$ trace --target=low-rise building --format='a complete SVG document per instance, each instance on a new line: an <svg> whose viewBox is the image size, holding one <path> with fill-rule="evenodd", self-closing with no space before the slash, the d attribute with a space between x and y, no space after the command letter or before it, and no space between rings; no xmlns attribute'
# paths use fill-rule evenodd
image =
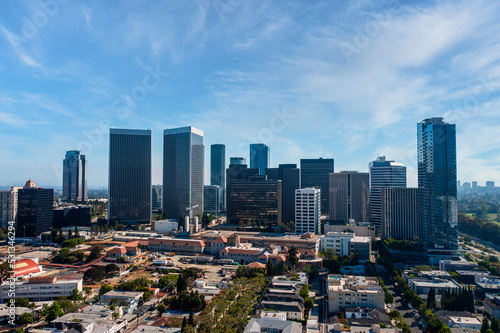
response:
<svg viewBox="0 0 500 333"><path fill-rule="evenodd" d="M23 259L15 261L13 269L13 277L18 277L16 278L22 277L26 278L40 276L43 272L42 267L38 263L38 258L31 259Z"/></svg>
<svg viewBox="0 0 500 333"><path fill-rule="evenodd" d="M436 318L442 321L446 325L451 328L461 328L473 330L481 330L482 322L472 314L468 312L462 311L445 311L441 310L435 312Z"/></svg>
<svg viewBox="0 0 500 333"><path fill-rule="evenodd" d="M60 296L64 296L69 297L75 288L82 293L83 279L68 279L52 277L35 277L25 281L18 281L14 283L15 287L15 297L20 298L27 298L32 301L39 301L52 300ZM8 299L13 298L11 292L9 292L11 285L8 280L1 285L1 297L0 302L5 303Z"/></svg>
<svg viewBox="0 0 500 333"><path fill-rule="evenodd" d="M254 262L259 261L259 256L264 250L263 248L245 247L227 247L220 251L220 258L225 259L231 259L237 262L242 264L246 264Z"/></svg>
<svg viewBox="0 0 500 333"><path fill-rule="evenodd" d="M157 232L165 234L168 234L173 232L177 230L179 226L179 222L178 220L170 219L165 219L167 220L152 221L151 224L151 230Z"/></svg>
<svg viewBox="0 0 500 333"><path fill-rule="evenodd" d="M496 318L500 319L500 295L489 295L484 301L483 306L484 304L484 309L485 313L487 313L490 318L496 317Z"/></svg>
<svg viewBox="0 0 500 333"><path fill-rule="evenodd" d="M258 319L253 317L248 323L245 328L244 333L258 333L262 332L281 333L302 333L302 325L298 322L278 320L269 318L262 318Z"/></svg>
<svg viewBox="0 0 500 333"><path fill-rule="evenodd" d="M100 297L100 301L97 305L108 305L112 300L116 300L118 306L123 300L127 305L123 307L125 313L131 314L136 308L137 310L138 305L142 298L144 292L140 292L124 291L113 290L108 292Z"/></svg>
<svg viewBox="0 0 500 333"><path fill-rule="evenodd" d="M454 260L440 260L439 263L439 270L444 271L452 271L463 270L461 271L475 270L479 269L479 265L471 261L468 261L464 258L460 257L458 258L454 258Z"/></svg>
<svg viewBox="0 0 500 333"><path fill-rule="evenodd" d="M205 246L204 241L193 239L164 238L157 238L149 241L148 248L150 251L157 252L169 252L187 254L200 254L204 252Z"/></svg>
<svg viewBox="0 0 500 333"><path fill-rule="evenodd" d="M456 272L459 276L460 278L460 282L464 284L474 284L478 282L485 281L485 279L489 279L494 277L488 272L486 271L461 270L457 270Z"/></svg>
<svg viewBox="0 0 500 333"><path fill-rule="evenodd" d="M379 309L384 309L384 293L376 278L372 277L356 276L346 276L332 275L328 277L328 304L329 313L336 313L345 308L350 307L361 307Z"/></svg>
<svg viewBox="0 0 500 333"><path fill-rule="evenodd" d="M325 235L321 237L320 243L321 247L321 251L325 251L333 249L336 255L341 256L347 256L353 253L357 253L360 261L365 261L370 260L371 254L371 241L370 237L362 237L358 236L354 233L350 232L330 232Z"/></svg>
<svg viewBox="0 0 500 333"><path fill-rule="evenodd" d="M124 329L128 323L125 319L114 320L111 318L102 316L98 314L80 313L68 313L50 322L45 328L47 331L72 333L76 332L87 333L114 333Z"/></svg>

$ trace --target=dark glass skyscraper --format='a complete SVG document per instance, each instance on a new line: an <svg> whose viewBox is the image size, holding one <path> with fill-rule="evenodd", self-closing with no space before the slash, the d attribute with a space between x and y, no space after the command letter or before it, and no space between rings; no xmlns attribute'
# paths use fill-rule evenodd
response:
<svg viewBox="0 0 500 333"><path fill-rule="evenodd" d="M380 156L374 161L370 162L369 166L370 182L370 221L380 230L382 221L381 192L381 188L391 188L395 187L402 188L406 188L406 168L402 163L386 160L385 156Z"/></svg>
<svg viewBox="0 0 500 333"><path fill-rule="evenodd" d="M266 174L269 180L282 180L282 219L284 223L287 223L295 220L295 190L300 188L300 172L296 164L280 164L278 168L270 168L266 169Z"/></svg>
<svg viewBox="0 0 500 333"><path fill-rule="evenodd" d="M18 209L16 233L17 237L34 237L39 235L43 232L49 231L52 227L53 217L53 211L54 189L44 189L36 186L30 179L23 188L18 190Z"/></svg>
<svg viewBox="0 0 500 333"><path fill-rule="evenodd" d="M456 131L455 124L445 123L441 117L426 119L417 125L418 153L418 185L421 190L422 199L421 220L421 228L420 236L429 250L458 250L457 191Z"/></svg>
<svg viewBox="0 0 500 333"><path fill-rule="evenodd" d="M326 159L321 158L317 159L300 159L301 188L315 187L321 189L321 209L324 214L328 214L330 205L329 192L329 174L334 172L334 159Z"/></svg>
<svg viewBox="0 0 500 333"><path fill-rule="evenodd" d="M369 181L369 173L360 173L356 171L342 171L339 173L333 173L329 175L330 179L329 186L330 196L330 211L329 213L331 221L346 223L352 218L357 222L367 222L369 219L369 206L370 202Z"/></svg>
<svg viewBox="0 0 500 333"><path fill-rule="evenodd" d="M225 145L221 144L212 144L211 147L211 158L210 181L210 185L216 185L225 188Z"/></svg>
<svg viewBox="0 0 500 333"><path fill-rule="evenodd" d="M71 150L66 152L65 158L63 161L63 185L62 200L71 202L75 201L78 202L87 201L87 160L85 159L85 155L81 155L79 150Z"/></svg>
<svg viewBox="0 0 500 333"><path fill-rule="evenodd" d="M190 208L193 217L203 213L204 159L204 155L203 132L193 127L192 126L164 130L163 191L163 208L166 212L168 218L178 219L182 216L186 216L190 214Z"/></svg>
<svg viewBox="0 0 500 333"><path fill-rule="evenodd" d="M270 150L268 146L259 142L258 144L250 144L250 168L255 168L259 169L259 175L265 175L265 168L269 168L270 154Z"/></svg>
<svg viewBox="0 0 500 333"><path fill-rule="evenodd" d="M152 138L150 130L121 129L112 129L110 131L109 181L109 193L108 218L110 221L117 219L122 223L130 224L139 223L148 223L151 221L152 173Z"/></svg>

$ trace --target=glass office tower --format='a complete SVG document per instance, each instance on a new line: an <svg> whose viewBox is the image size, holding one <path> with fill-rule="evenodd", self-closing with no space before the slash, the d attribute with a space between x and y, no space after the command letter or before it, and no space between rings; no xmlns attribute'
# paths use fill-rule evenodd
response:
<svg viewBox="0 0 500 333"><path fill-rule="evenodd" d="M326 159L321 158L317 159L300 159L300 176L301 174L300 184L301 188L305 188L312 187L321 189L321 209L323 214L328 214L330 210L329 183L329 174L334 172L334 159Z"/></svg>
<svg viewBox="0 0 500 333"><path fill-rule="evenodd" d="M87 201L87 162L85 155L81 155L79 150L71 150L66 152L65 158L63 161L63 184L62 201L77 202Z"/></svg>
<svg viewBox="0 0 500 333"><path fill-rule="evenodd" d="M178 219L182 216L189 216L191 211L193 217L202 214L203 210L204 162L204 155L203 132L193 127L192 126L164 130L163 193L163 208L166 212L168 218Z"/></svg>
<svg viewBox="0 0 500 333"><path fill-rule="evenodd" d="M210 185L216 185L225 188L225 145L221 144L212 144L211 147L211 158L210 181Z"/></svg>
<svg viewBox="0 0 500 333"><path fill-rule="evenodd" d="M250 144L250 168L255 168L259 169L259 175L265 175L265 168L269 168L270 154L270 150L268 146L259 142L258 144Z"/></svg>
<svg viewBox="0 0 500 333"><path fill-rule="evenodd" d="M426 119L417 125L418 153L418 185L422 194L421 225L422 229L420 234L426 247L430 250L458 250L457 187L456 135L456 124L449 124L444 122L442 117Z"/></svg>
<svg viewBox="0 0 500 333"><path fill-rule="evenodd" d="M116 219L125 224L148 223L151 221L152 173L152 138L150 130L121 129L112 129L110 131L109 181L109 189L108 220L112 221Z"/></svg>

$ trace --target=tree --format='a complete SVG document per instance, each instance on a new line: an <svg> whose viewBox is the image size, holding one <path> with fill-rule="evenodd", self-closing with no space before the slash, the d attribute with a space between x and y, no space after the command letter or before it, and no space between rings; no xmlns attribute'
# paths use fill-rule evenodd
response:
<svg viewBox="0 0 500 333"><path fill-rule="evenodd" d="M105 294L110 291L111 291L115 289L111 286L107 284L103 284L105 285L102 285L99 291L99 296L101 296Z"/></svg>
<svg viewBox="0 0 500 333"><path fill-rule="evenodd" d="M58 302L54 301L51 306L50 306L45 309L47 311L46 312L42 314L47 318L44 319L49 322L55 319L64 315L64 313L61 308L61 307Z"/></svg>
<svg viewBox="0 0 500 333"><path fill-rule="evenodd" d="M68 231L68 240L73 239L73 233L71 229Z"/></svg>
<svg viewBox="0 0 500 333"><path fill-rule="evenodd" d="M84 272L84 279L89 280L97 281L98 280L102 280L106 278L107 276L107 274L105 268L101 267L94 267Z"/></svg>
<svg viewBox="0 0 500 333"><path fill-rule="evenodd" d="M486 333L490 328L488 319L485 317L484 317L480 331L482 333Z"/></svg>
<svg viewBox="0 0 500 333"><path fill-rule="evenodd" d="M25 313L21 315L19 319L19 324L22 326L26 326L32 323L33 321L33 317L32 313Z"/></svg>
<svg viewBox="0 0 500 333"><path fill-rule="evenodd" d="M288 258L287 258L292 267L296 267L298 263L299 259L298 255L298 251L296 247L294 246L293 246L289 249L288 254Z"/></svg>
<svg viewBox="0 0 500 333"><path fill-rule="evenodd" d="M82 299L82 295L81 294L76 287L72 292L69 298L69 299L74 301L78 301Z"/></svg>
<svg viewBox="0 0 500 333"><path fill-rule="evenodd" d="M436 307L435 290L434 288L431 288L428 295L427 300L427 308L432 309L433 309Z"/></svg>
<svg viewBox="0 0 500 333"><path fill-rule="evenodd" d="M120 270L119 266L118 266L115 264L109 264L105 266L106 273L110 276L116 274L114 273L118 273Z"/></svg>
<svg viewBox="0 0 500 333"><path fill-rule="evenodd" d="M120 314L119 316L119 313L115 312L112 313L112 318L115 320L119 318Z"/></svg>
<svg viewBox="0 0 500 333"><path fill-rule="evenodd" d="M75 238L79 238L80 237L79 230L77 226L75 226Z"/></svg>
<svg viewBox="0 0 500 333"><path fill-rule="evenodd" d="M28 308L30 305L29 299L27 298L16 298L14 301L16 307L24 307Z"/></svg>
<svg viewBox="0 0 500 333"><path fill-rule="evenodd" d="M491 321L491 330L495 333L500 333L500 322L498 318L494 316L493 317Z"/></svg>
<svg viewBox="0 0 500 333"><path fill-rule="evenodd" d="M181 273L177 282L177 292L180 293L187 290L187 279L183 272Z"/></svg>
<svg viewBox="0 0 500 333"><path fill-rule="evenodd" d="M207 228L209 224L209 218L206 212L203 212L202 219L201 218L203 228Z"/></svg>
<svg viewBox="0 0 500 333"><path fill-rule="evenodd" d="M302 288L300 292L300 296L304 298L305 300L309 295L309 287L306 283Z"/></svg>
<svg viewBox="0 0 500 333"><path fill-rule="evenodd" d="M90 253L86 261L89 262L99 258L101 254L101 253L104 249L103 245L99 244L93 244L90 249Z"/></svg>
<svg viewBox="0 0 500 333"><path fill-rule="evenodd" d="M157 307L157 310L159 314L160 315L166 311L166 309L165 304L164 306L161 302Z"/></svg>
<svg viewBox="0 0 500 333"><path fill-rule="evenodd" d="M191 310L189 315L188 324L188 325L193 326L194 324L194 314L192 310Z"/></svg>
<svg viewBox="0 0 500 333"><path fill-rule="evenodd" d="M186 325L187 327L187 322L186 317L184 317L182 323L181 329L181 333L184 333L185 331Z"/></svg>
<svg viewBox="0 0 500 333"><path fill-rule="evenodd" d="M274 263L273 260L269 259L266 265L266 275L269 276L273 276L275 271Z"/></svg>

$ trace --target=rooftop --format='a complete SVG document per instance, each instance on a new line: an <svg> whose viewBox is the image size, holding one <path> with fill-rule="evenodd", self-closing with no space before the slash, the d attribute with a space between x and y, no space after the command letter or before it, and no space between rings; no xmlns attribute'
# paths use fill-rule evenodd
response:
<svg viewBox="0 0 500 333"><path fill-rule="evenodd" d="M379 293L383 293L382 289L379 284L376 278L372 277L358 276L343 276L333 275L328 277L328 289L332 291L351 291L356 292Z"/></svg>

